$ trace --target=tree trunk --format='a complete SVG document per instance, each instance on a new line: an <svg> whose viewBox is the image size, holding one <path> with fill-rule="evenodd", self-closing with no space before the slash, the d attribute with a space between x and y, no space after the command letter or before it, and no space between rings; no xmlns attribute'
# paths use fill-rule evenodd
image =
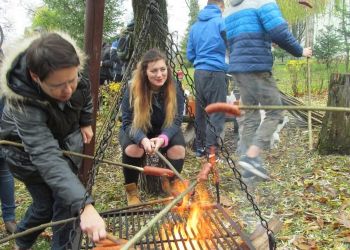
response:
<svg viewBox="0 0 350 250"><path fill-rule="evenodd" d="M146 39L145 45L142 49L144 54L149 48L158 48L162 51L165 51L165 43L168 31L168 27L167 8L166 0L156 0L159 8L159 13L163 21L159 21L156 16L152 14L150 17L153 21L150 26L149 33L148 31L147 37L139 37L146 17L147 6L150 0L146 0L142 1L138 0L132 0L132 3L134 14L135 27L134 32L135 36L135 41L134 45L136 45L138 39ZM140 182L140 188L148 193L161 194L162 192L160 177L156 177L141 175ZM137 62L141 58L135 58Z"/></svg>
<svg viewBox="0 0 350 250"><path fill-rule="evenodd" d="M132 4L134 13L135 27L135 38L138 39L144 23L147 9L147 5L151 0L144 1L132 0ZM167 35L165 32L161 32L157 26L152 23L146 38L147 41L145 51L151 48L155 47L160 49L164 51L166 46L162 43ZM159 7L159 12L161 16L165 23L159 24L166 29L166 32L168 32L168 28L167 25L168 21L167 14L167 7L166 0L156 0ZM151 17L155 18L154 16Z"/></svg>
<svg viewBox="0 0 350 250"><path fill-rule="evenodd" d="M318 149L321 154L350 154L350 113L340 112L326 112L323 121L322 126L319 137ZM341 107L350 107L350 74L332 74L330 81L328 99L328 106Z"/></svg>

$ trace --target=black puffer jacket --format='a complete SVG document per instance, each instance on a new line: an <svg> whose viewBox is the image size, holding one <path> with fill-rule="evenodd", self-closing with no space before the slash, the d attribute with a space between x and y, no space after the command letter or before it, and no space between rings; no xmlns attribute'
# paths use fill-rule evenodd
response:
<svg viewBox="0 0 350 250"><path fill-rule="evenodd" d="M92 102L89 81L83 77L70 100L65 103L59 103L48 96L32 80L27 69L25 50L14 56L12 61L4 62L2 71L1 92L5 97L7 102L4 109L0 127L0 138L14 141L23 142L24 150L19 148L6 146L4 151L11 170L15 177L26 183L36 183L45 182L64 202L66 206L71 208L72 214L77 214L83 202L86 191L76 175L80 163L80 159L66 157L62 153L62 149L78 152L82 152L83 146L82 136L80 130L80 126L87 126L92 124ZM85 203L92 203L90 196Z"/></svg>

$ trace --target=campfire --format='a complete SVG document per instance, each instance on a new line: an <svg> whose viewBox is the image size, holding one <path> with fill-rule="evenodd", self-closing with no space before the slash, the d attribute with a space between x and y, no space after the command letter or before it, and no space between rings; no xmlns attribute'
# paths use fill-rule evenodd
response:
<svg viewBox="0 0 350 250"><path fill-rule="evenodd" d="M183 222L177 221L176 224L172 223L164 224L162 227L161 240L166 240L172 242L170 246L165 249L202 249L200 245L208 245L207 241L209 242L209 246L213 244L210 243L210 239L214 237L214 233L211 231L210 224L210 219L207 217L205 217L205 212L206 206L210 203L209 199L209 195L205 189L201 188L197 188L196 193L191 200L186 196L181 206L173 210L174 214L178 217L183 218Z"/></svg>
<svg viewBox="0 0 350 250"><path fill-rule="evenodd" d="M220 204L212 203L208 194L204 187L197 186L195 194L188 197L185 197L181 205L174 208L169 212L152 227L147 232L134 246L135 249L148 249L146 250L161 249L194 250L201 249L205 250L220 249L254 249L249 237L242 231L239 225L234 222L221 206ZM112 233L116 238L128 240L132 238L150 221L163 209L141 207L141 209L120 209L112 211L108 211L101 214L106 223L108 232ZM93 244L85 234L80 244L80 249L93 249Z"/></svg>

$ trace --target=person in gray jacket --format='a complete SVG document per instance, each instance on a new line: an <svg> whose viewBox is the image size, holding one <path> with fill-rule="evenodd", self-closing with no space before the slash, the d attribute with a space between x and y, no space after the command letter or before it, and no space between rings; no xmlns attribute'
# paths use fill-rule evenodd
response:
<svg viewBox="0 0 350 250"><path fill-rule="evenodd" d="M105 224L103 220L92 205L93 201L76 175L82 159L64 156L62 150L82 152L83 143L89 143L93 136L92 125L92 103L89 80L81 76L80 71L84 65L85 57L71 39L64 34L52 33L45 33L24 41L17 46L17 52L7 54L1 72L1 92L6 101L0 128L0 138L22 143L24 147L4 146L6 160L13 175L24 183L32 198L32 203L29 207L24 217L17 226L16 232L21 232L39 225L80 215L80 225L82 229L92 240L97 241L106 237ZM69 240L69 235L73 223L53 227L52 249L64 249ZM15 249L30 249L35 242L42 229L16 239Z"/></svg>

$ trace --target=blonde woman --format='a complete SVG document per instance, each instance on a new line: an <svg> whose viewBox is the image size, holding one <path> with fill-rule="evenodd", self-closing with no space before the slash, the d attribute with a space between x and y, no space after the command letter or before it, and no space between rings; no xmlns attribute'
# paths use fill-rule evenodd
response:
<svg viewBox="0 0 350 250"><path fill-rule="evenodd" d="M125 163L137 166L141 166L143 157L145 153L152 154L158 149L165 154L168 159L177 170L181 172L184 162L185 152L185 143L181 128L184 101L183 92L174 81L165 57L158 49L151 49L145 53L134 72L130 88L125 93L122 103L122 127L119 137L121 146L123 151L122 160ZM132 205L140 203L137 190L137 185L139 172L137 171L124 168L125 188L127 195L128 204Z"/></svg>

